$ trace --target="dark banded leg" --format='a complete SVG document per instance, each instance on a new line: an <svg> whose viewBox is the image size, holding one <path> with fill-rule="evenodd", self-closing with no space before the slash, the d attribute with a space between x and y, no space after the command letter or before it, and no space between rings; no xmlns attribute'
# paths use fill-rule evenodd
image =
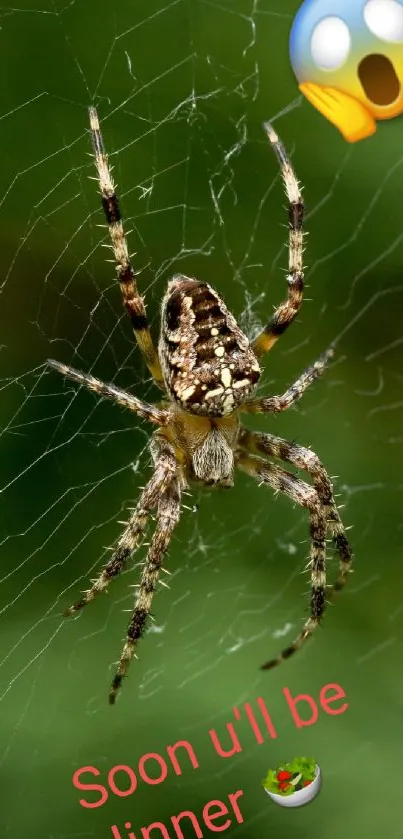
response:
<svg viewBox="0 0 403 839"><path fill-rule="evenodd" d="M73 368L52 359L48 359L46 363L63 375L103 397L110 398L118 404L135 412L141 417L157 425L164 425L167 423L169 416L168 412L155 407L155 406L145 402L111 384L107 384L89 374L83 373Z"/></svg>
<svg viewBox="0 0 403 839"><path fill-rule="evenodd" d="M275 457L307 472L311 476L320 502L324 508L327 522L327 530L331 533L333 541L340 558L339 575L335 583L328 591L328 596L344 587L352 562L352 548L348 540L335 503L332 485L328 474L316 454L309 449L303 447L267 433L253 432L242 428L239 443L241 448L249 452Z"/></svg>
<svg viewBox="0 0 403 839"><path fill-rule="evenodd" d="M266 462L262 459L252 455L248 456L239 452L236 457L236 463L239 468L258 480L285 494L292 500L308 510L310 525L311 546L309 563L311 578L310 616L306 621L301 631L291 644L276 657L263 665L261 669L270 669L289 657L300 648L313 633L320 622L326 607L326 511L320 502L316 489L277 465Z"/></svg>
<svg viewBox="0 0 403 839"><path fill-rule="evenodd" d="M179 480L175 477L160 495L157 511L157 522L146 559L130 623L128 627L126 641L122 652L117 671L112 683L109 695L109 704L114 704L123 679L126 675L137 646L145 631L147 619L150 615L152 602L162 565L175 527L179 519L180 511L180 487Z"/></svg>
<svg viewBox="0 0 403 839"><path fill-rule="evenodd" d="M133 551L137 548L145 530L148 518L152 510L157 506L161 494L173 479L177 466L173 448L167 441L154 436L152 443L155 463L153 475L141 494L137 505L116 545L113 555L93 584L91 588L84 592L82 597L71 606L65 610L64 616L69 617L82 609L100 593L106 590L111 579L119 575Z"/></svg>
<svg viewBox="0 0 403 839"><path fill-rule="evenodd" d="M164 388L163 378L158 356L151 337L144 302L137 289L135 273L131 264L114 183L110 171L101 133L97 112L94 107L90 107L89 112L91 133L97 171L102 199L102 204L109 229L124 306L128 312L136 339L148 367L155 381L160 387Z"/></svg>
<svg viewBox="0 0 403 839"><path fill-rule="evenodd" d="M288 158L284 147L270 123L265 123L264 128L277 156L280 166L288 201L289 235L289 266L287 278L288 290L287 300L278 306L272 318L268 324L255 340L252 345L255 354L259 356L269 351L277 340L294 320L301 306L304 285L303 274L303 224L304 206L298 182Z"/></svg>
<svg viewBox="0 0 403 839"><path fill-rule="evenodd" d="M240 406L240 410L251 413L274 413L283 411L289 408L303 396L308 387L316 381L323 373L326 365L333 356L334 352L333 348L329 348L314 364L310 366L284 394L267 397L249 401Z"/></svg>

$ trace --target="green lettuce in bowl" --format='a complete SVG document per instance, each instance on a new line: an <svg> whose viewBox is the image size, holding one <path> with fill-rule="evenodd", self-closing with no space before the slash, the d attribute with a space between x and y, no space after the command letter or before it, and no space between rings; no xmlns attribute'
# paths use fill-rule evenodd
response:
<svg viewBox="0 0 403 839"><path fill-rule="evenodd" d="M262 782L262 786L269 792L273 792L277 795L291 795L298 790L302 789L312 783L315 777L315 760L311 757L295 757L288 763L284 763L276 769L269 769L266 777Z"/></svg>
<svg viewBox="0 0 403 839"><path fill-rule="evenodd" d="M262 783L263 788L272 799L283 806L299 806L313 799L319 790L321 782L321 774L320 769L313 758L305 757L296 757L291 761L282 765L275 769L270 769Z"/></svg>

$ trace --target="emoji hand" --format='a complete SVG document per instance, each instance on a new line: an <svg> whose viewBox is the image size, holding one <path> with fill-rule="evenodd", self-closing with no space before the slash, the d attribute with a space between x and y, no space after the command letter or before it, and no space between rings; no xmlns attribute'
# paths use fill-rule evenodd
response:
<svg viewBox="0 0 403 839"><path fill-rule="evenodd" d="M311 104L339 129L346 141L353 143L372 135L376 130L376 123L369 111L356 99L345 93L331 87L325 87L311 83L303 83L298 87Z"/></svg>

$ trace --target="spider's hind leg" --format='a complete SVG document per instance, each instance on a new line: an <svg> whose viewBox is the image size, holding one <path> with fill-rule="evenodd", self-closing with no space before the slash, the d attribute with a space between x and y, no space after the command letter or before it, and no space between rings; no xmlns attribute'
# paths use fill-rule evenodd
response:
<svg viewBox="0 0 403 839"><path fill-rule="evenodd" d="M304 205L299 184L284 147L270 123L265 123L264 128L277 156L280 166L288 201L289 232L288 259L289 264L287 280L288 290L287 299L277 307L271 320L253 342L252 347L258 357L269 351L277 340L294 320L298 313L302 302L304 284L303 263L303 227Z"/></svg>
<svg viewBox="0 0 403 839"><path fill-rule="evenodd" d="M138 291L135 273L130 259L117 196L103 141L96 109L92 105L89 109L90 124L95 160L102 199L102 204L109 230L124 305L128 313L137 342L156 384L164 390L164 385L162 372L157 352L154 346L149 327L144 301Z"/></svg>

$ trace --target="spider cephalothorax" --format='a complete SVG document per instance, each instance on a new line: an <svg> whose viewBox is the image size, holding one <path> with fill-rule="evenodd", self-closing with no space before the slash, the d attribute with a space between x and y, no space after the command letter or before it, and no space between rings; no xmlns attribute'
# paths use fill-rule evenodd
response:
<svg viewBox="0 0 403 839"><path fill-rule="evenodd" d="M216 291L205 283L180 275L170 281L163 301L161 334L157 353L149 330L144 303L137 289L136 277L130 261L118 203L102 139L96 110L90 107L90 124L103 206L109 228L123 300L139 346L155 382L165 393L165 399L157 405L148 404L129 393L56 361L48 362L62 374L129 409L156 426L149 445L155 469L113 551L113 555L91 587L65 614L75 614L107 588L111 579L119 574L143 537L151 513L156 511L156 524L144 565L124 646L108 698L113 703L150 615L153 595L174 528L179 518L182 490L194 482L222 487L233 486L235 466L308 510L311 541L310 558L311 587L310 615L294 641L279 655L262 667L268 669L292 655L310 637L322 618L328 596L343 586L351 564L352 552L334 500L331 482L318 457L310 450L268 433L249 431L241 425L240 412L268 414L285 410L299 400L309 385L319 377L333 352L329 350L301 375L283 395L252 399L260 374L259 357L269 350L294 319L302 302L303 204L298 183L283 147L272 127L266 123L265 129L279 160L289 204L289 265L287 298L275 311L271 320L251 344ZM340 559L339 577L329 591L326 585L326 539L330 534ZM298 470L304 470L311 479L309 483L268 458L290 464Z"/></svg>
<svg viewBox="0 0 403 839"><path fill-rule="evenodd" d="M172 444L175 449L178 465L184 484L194 481L222 487L229 487L233 486L234 460L234 455L239 434L240 422L236 412L227 417L210 418L194 415L174 404L171 406L169 423L160 431Z"/></svg>

